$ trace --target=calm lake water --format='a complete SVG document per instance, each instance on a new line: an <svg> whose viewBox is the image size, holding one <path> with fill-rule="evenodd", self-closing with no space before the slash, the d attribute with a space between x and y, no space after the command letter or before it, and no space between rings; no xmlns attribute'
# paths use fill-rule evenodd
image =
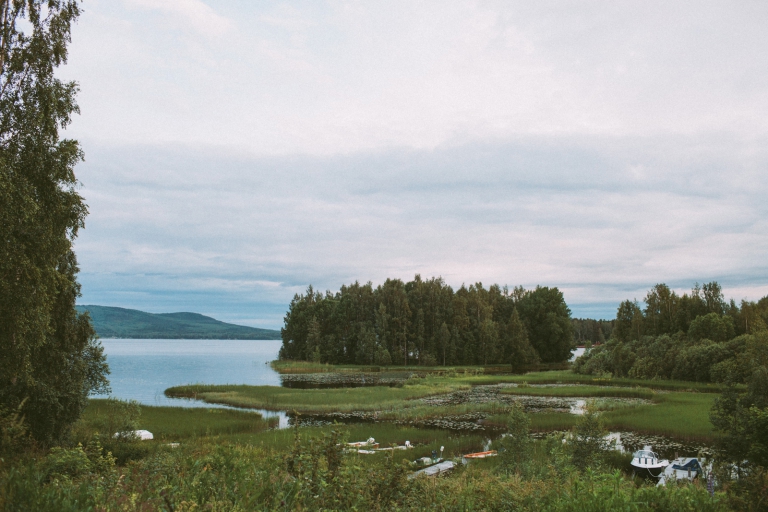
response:
<svg viewBox="0 0 768 512"><path fill-rule="evenodd" d="M112 390L111 396L122 399L132 399L146 405L208 408L217 406L198 401L172 398L164 396L164 390L170 387L187 384L240 384L281 386L279 376L267 363L277 358L281 340L250 341L235 340L101 339L111 372L109 376ZM287 420L282 412L259 411L265 416L279 416L282 422ZM93 398L106 398L105 394Z"/></svg>

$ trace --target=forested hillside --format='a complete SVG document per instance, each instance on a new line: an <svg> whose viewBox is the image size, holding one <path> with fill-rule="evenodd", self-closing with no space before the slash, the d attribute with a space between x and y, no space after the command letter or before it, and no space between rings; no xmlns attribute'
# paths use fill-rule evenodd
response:
<svg viewBox="0 0 768 512"><path fill-rule="evenodd" d="M618 308L611 338L603 345L595 347L575 362L574 371L590 374L609 374L620 377L676 379L705 382L745 382L752 374L755 368L768 364L768 296L756 302L742 301L738 306L734 300L725 301L719 283L711 282L679 296L665 284L658 284L647 293L642 310L638 302L624 301Z"/></svg>
<svg viewBox="0 0 768 512"><path fill-rule="evenodd" d="M201 314L184 312L178 313L154 314L126 308L86 305L76 307L80 313L88 311L97 334L103 338L170 339L244 339L263 340L280 339L280 331L242 326L222 322Z"/></svg>
<svg viewBox="0 0 768 512"><path fill-rule="evenodd" d="M455 291L439 277L424 280L418 274L412 281L405 283L398 279L389 279L375 288L370 283L345 285L336 293L319 293L310 286L305 294L295 296L286 315L280 359L319 361L328 363L402 365L510 364L520 366L538 362L562 362L569 358L573 339L570 312L558 288L537 287L534 291L518 287L510 291L495 284L486 289L480 282Z"/></svg>

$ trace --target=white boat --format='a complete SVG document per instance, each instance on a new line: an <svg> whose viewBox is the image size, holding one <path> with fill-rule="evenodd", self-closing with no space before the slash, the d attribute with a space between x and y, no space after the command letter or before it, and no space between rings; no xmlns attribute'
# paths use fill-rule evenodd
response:
<svg viewBox="0 0 768 512"><path fill-rule="evenodd" d="M670 463L667 459L660 459L656 453L652 452L650 446L645 446L643 450L639 450L633 454L633 458L631 464L637 473L646 473L654 477L658 477Z"/></svg>
<svg viewBox="0 0 768 512"><path fill-rule="evenodd" d="M407 440L406 439L405 444L405 445L390 447L386 447L376 448L377 451L384 451L401 450L405 450L414 448L414 446Z"/></svg>
<svg viewBox="0 0 768 512"><path fill-rule="evenodd" d="M361 448L368 449L366 448L376 449L379 447L379 443L376 442L374 438L370 438L366 441L354 442L346 443L350 447L357 448Z"/></svg>
<svg viewBox="0 0 768 512"><path fill-rule="evenodd" d="M692 481L702 473L702 467L700 462L697 458L685 457L680 457L673 460L666 468L660 477L658 485L666 485L667 481L686 480Z"/></svg>
<svg viewBox="0 0 768 512"><path fill-rule="evenodd" d="M134 431L127 431L115 433L113 437L117 439L126 439L149 440L153 440L154 437L152 433L146 430L136 430Z"/></svg>
<svg viewBox="0 0 768 512"><path fill-rule="evenodd" d="M451 471L455 467L455 463L452 461L444 461L426 468L415 472L408 476L409 479L415 478L421 476L435 476Z"/></svg>

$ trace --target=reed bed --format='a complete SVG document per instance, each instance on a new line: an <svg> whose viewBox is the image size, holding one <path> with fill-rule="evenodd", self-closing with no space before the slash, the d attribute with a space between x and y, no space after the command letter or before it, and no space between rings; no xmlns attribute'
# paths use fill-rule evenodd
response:
<svg viewBox="0 0 768 512"><path fill-rule="evenodd" d="M352 388L318 389L301 389L270 386L224 385L194 385L169 388L164 392L167 396L199 399L209 403L225 404L238 407L274 410L295 410L314 413L387 410L399 407L408 407L407 401L431 395L448 393L469 388L465 384L435 381L430 379L419 379L419 382L398 387L375 386Z"/></svg>
<svg viewBox="0 0 768 512"><path fill-rule="evenodd" d="M577 386L557 387L513 387L500 389L501 393L514 395L535 396L580 397L589 397L639 398L652 400L659 395L652 389L640 387L631 388L627 387L576 385Z"/></svg>

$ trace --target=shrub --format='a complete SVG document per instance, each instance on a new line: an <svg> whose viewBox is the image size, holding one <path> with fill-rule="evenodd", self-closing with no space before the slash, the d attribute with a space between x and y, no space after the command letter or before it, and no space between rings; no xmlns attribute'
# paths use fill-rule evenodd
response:
<svg viewBox="0 0 768 512"><path fill-rule="evenodd" d="M599 413L595 412L588 406L584 413L579 420L573 430L568 445L573 465L583 470L589 467L599 467L604 461L605 452L609 449L609 443L604 439L608 432L605 428Z"/></svg>
<svg viewBox="0 0 768 512"><path fill-rule="evenodd" d="M530 419L520 404L515 404L511 409L508 415L507 425L508 429L506 433L494 443L498 448L500 463L499 469L506 473L515 473L525 474L531 457L532 440L530 437Z"/></svg>

